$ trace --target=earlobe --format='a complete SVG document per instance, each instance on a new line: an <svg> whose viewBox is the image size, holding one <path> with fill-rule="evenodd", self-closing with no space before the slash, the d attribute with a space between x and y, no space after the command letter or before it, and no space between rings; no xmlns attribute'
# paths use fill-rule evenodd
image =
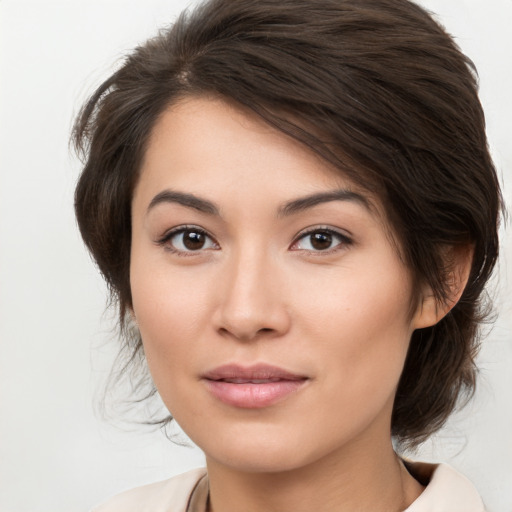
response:
<svg viewBox="0 0 512 512"><path fill-rule="evenodd" d="M444 315L440 315L438 302L433 294L431 289L429 289L427 294L422 294L422 298L420 300L414 317L413 324L414 329L419 329L434 326Z"/></svg>
<svg viewBox="0 0 512 512"><path fill-rule="evenodd" d="M446 269L445 286L446 295L443 300L438 300L435 296L430 286L426 285L416 312L413 323L415 329L430 327L436 324L450 312L460 299L468 281L473 259L474 247L470 244L445 247L443 251L443 257Z"/></svg>

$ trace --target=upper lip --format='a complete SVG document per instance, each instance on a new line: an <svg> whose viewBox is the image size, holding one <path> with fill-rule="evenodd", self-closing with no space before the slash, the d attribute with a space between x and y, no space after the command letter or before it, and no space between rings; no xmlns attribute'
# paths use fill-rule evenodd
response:
<svg viewBox="0 0 512 512"><path fill-rule="evenodd" d="M244 366L237 364L226 364L208 371L201 376L205 379L219 381L219 380L232 381L259 381L300 380L304 380L308 377L304 375L293 373L273 365L263 364L259 364L248 366Z"/></svg>

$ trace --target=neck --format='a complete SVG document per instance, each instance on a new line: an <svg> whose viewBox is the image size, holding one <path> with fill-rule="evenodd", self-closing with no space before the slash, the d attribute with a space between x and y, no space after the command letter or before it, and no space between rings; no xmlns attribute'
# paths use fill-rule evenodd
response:
<svg viewBox="0 0 512 512"><path fill-rule="evenodd" d="M335 510L339 512L403 512L419 495L424 488L407 472L403 464L394 452L390 441L379 449L365 450L366 454L356 449L346 449L341 453L332 453L321 459L300 468L268 473L240 471L218 463L206 457L210 483L210 508L208 512L240 512L310 512L314 510Z"/></svg>

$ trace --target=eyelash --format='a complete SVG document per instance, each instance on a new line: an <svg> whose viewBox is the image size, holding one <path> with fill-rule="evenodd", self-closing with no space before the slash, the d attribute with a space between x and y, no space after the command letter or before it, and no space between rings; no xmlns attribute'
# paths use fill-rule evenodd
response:
<svg viewBox="0 0 512 512"><path fill-rule="evenodd" d="M217 248L219 245L211 235L210 235L203 229L193 225L186 225L174 228L164 234L164 236L157 240L157 244L164 247L168 251L179 256L187 257L196 255L203 250L208 250L212 248L200 248L197 250L183 250L175 248L170 242L175 236L181 234L188 232L192 232L203 236L210 240Z"/></svg>
<svg viewBox="0 0 512 512"><path fill-rule="evenodd" d="M298 235L293 243L292 242L291 248L299 244L300 241L314 234L321 233L332 237L333 241L337 238L339 242L333 247L328 248L324 250L296 249L293 250L302 250L314 255L322 255L331 254L345 247L352 245L353 241L347 235L328 227L321 226L320 225L303 232Z"/></svg>
<svg viewBox="0 0 512 512"><path fill-rule="evenodd" d="M303 251L315 255L324 255L336 252L344 247L350 246L353 242L347 235L343 234L338 231L328 227L318 226L298 234L289 249L297 251ZM164 234L156 243L164 248L168 251L179 256L187 257L196 255L205 250L211 250L212 247L184 250L178 249L169 242L177 235L189 232L195 233L201 235L210 240L210 244L216 245L213 249L221 248L215 239L203 229L193 225L187 225L174 228ZM308 238L306 237L319 233L330 236L333 240L338 238L338 242L334 247L330 247L324 250L299 249L295 248L301 240Z"/></svg>

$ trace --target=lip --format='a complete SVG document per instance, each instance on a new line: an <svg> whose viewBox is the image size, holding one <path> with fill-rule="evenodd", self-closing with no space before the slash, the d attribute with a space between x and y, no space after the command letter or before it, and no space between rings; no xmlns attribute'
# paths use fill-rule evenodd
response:
<svg viewBox="0 0 512 512"><path fill-rule="evenodd" d="M302 388L309 379L305 375L296 374L275 366L264 364L260 364L247 367L235 364L228 364L216 368L205 373L202 377L212 395L224 403L236 407L250 409L268 407L288 397Z"/></svg>

